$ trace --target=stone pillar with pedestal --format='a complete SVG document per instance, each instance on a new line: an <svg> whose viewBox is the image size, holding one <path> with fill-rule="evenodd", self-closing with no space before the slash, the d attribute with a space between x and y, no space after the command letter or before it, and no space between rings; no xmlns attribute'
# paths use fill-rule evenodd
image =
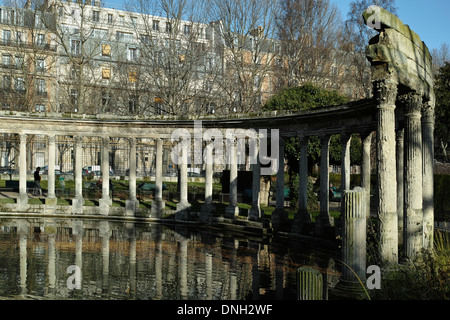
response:
<svg viewBox="0 0 450 320"><path fill-rule="evenodd" d="M370 203L371 181L371 146L372 142L373 132L369 132L371 133L366 133L361 135L362 141L362 157L361 180L361 187L365 190L366 194L366 218L369 219L370 217Z"/></svg>
<svg viewBox="0 0 450 320"><path fill-rule="evenodd" d="M377 150L378 197L378 217L380 222L379 243L379 249L380 257L385 264L394 263L398 263L398 233L397 202L396 153L395 114L397 91L397 82L390 78L374 82L374 93L377 104L377 134L376 138Z"/></svg>
<svg viewBox="0 0 450 320"><path fill-rule="evenodd" d="M252 166L253 175L252 176L252 206L249 212L249 220L255 221L259 221L261 219L262 211L260 206L261 188L261 165L259 157L259 141L256 147L256 155L254 161L255 162Z"/></svg>
<svg viewBox="0 0 450 320"><path fill-rule="evenodd" d="M422 139L423 143L422 146L423 150L422 154L423 158L423 232L424 248L428 250L433 248L434 239L433 234L434 236L434 137L435 115L435 104L434 97L431 97L430 100L425 102L422 111Z"/></svg>
<svg viewBox="0 0 450 320"><path fill-rule="evenodd" d="M26 152L27 154L26 146L27 134L19 134L20 143L19 150L19 194L17 200L17 208L19 211L26 210L28 207L27 180L27 165Z"/></svg>
<svg viewBox="0 0 450 320"><path fill-rule="evenodd" d="M152 217L161 217L162 214L165 207L165 203L163 199L163 185L162 181L163 161L163 146L164 140L159 137L156 141L156 159L155 182L155 197L152 203Z"/></svg>
<svg viewBox="0 0 450 320"><path fill-rule="evenodd" d="M235 137L227 137L227 144L229 151L228 163L230 167L230 183L229 200L229 204L225 210L225 217L229 219L235 219L235 217L239 215L239 210L237 200L237 191L238 169L236 143Z"/></svg>
<svg viewBox="0 0 450 320"><path fill-rule="evenodd" d="M49 135L48 138L48 192L47 196L45 200L45 211L49 213L54 213L56 209L57 199L55 193L55 173L56 151L56 139L55 135Z"/></svg>
<svg viewBox="0 0 450 320"><path fill-rule="evenodd" d="M405 162L404 164L405 168L404 207L404 237L405 255L409 258L413 258L417 256L423 248L423 198L422 191L423 187L422 172L422 128L421 124L422 96L414 91L400 97L404 100L405 138L404 142Z"/></svg>
<svg viewBox="0 0 450 320"><path fill-rule="evenodd" d="M75 165L74 163L75 170L74 168L75 190L75 196L72 202L72 212L75 214L82 214L83 212L84 200L82 192L82 158L83 154L82 143L82 137L76 136L74 139L74 159Z"/></svg>
<svg viewBox="0 0 450 320"><path fill-rule="evenodd" d="M126 216L134 216L137 212L139 208L139 201L137 200L136 183L136 138L133 137L129 139L130 150L129 151L129 199L126 200Z"/></svg>
<svg viewBox="0 0 450 320"><path fill-rule="evenodd" d="M308 211L307 205L308 189L308 161L307 157L308 143L309 138L303 135L299 135L300 143L300 153L299 176L298 203L299 207L298 211L294 218L293 227L292 232L300 234L306 234L312 232L312 220L311 215Z"/></svg>
<svg viewBox="0 0 450 320"><path fill-rule="evenodd" d="M187 218L187 212L191 206L188 200L188 172L187 168L188 160L188 149L190 145L184 140L181 142L181 146L180 153L181 151L181 156L179 160L179 174L180 174L179 178L180 188L179 186L180 192L180 200L176 208L176 213L175 215L177 220L183 220Z"/></svg>
<svg viewBox="0 0 450 320"><path fill-rule="evenodd" d="M99 201L99 209L100 215L105 215L105 216L109 215L110 206L112 205L112 199L109 194L110 188L109 189L110 183L109 159L110 147L110 137L103 137L102 140L101 156L102 190L102 197Z"/></svg>
<svg viewBox="0 0 450 320"><path fill-rule="evenodd" d="M284 207L285 201L285 197L284 193L285 183L284 171L285 167L285 141L281 136L279 139L279 151L278 166L276 188L276 208L272 214L271 221L274 228L277 228L283 225L284 222L286 222L288 217Z"/></svg>
<svg viewBox="0 0 450 320"><path fill-rule="evenodd" d="M321 144L320 176L320 210L319 215L316 219L315 228L315 234L320 235L318 236L330 235L331 228L334 224L334 219L330 216L329 207L329 194L330 190L329 175L329 153L330 135L325 135L321 137L320 136Z"/></svg>
<svg viewBox="0 0 450 320"><path fill-rule="evenodd" d="M213 148L214 142L207 142L205 149L205 202L201 209L201 221L208 221L210 217L208 216L216 209L212 203L213 197L213 171L214 173L213 167L214 163L213 162Z"/></svg>

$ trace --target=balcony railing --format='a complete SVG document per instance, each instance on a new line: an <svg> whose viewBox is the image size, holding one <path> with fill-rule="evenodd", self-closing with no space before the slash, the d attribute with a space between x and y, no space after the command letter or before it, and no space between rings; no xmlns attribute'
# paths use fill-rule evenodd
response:
<svg viewBox="0 0 450 320"><path fill-rule="evenodd" d="M24 41L10 40L4 39L0 41L0 46L19 47L27 49L35 49L39 50L56 52L57 50L57 45L53 45L46 43L40 44L29 42Z"/></svg>

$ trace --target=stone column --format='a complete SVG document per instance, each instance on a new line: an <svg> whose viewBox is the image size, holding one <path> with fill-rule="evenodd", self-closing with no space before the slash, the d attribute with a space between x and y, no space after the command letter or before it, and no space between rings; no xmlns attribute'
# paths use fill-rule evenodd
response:
<svg viewBox="0 0 450 320"><path fill-rule="evenodd" d="M72 201L72 212L75 214L82 214L83 212L84 199L82 193L82 157L83 153L82 146L82 137L74 137L74 152L75 160L74 158L75 163L74 167L75 167L74 173L75 185L75 197Z"/></svg>
<svg viewBox="0 0 450 320"><path fill-rule="evenodd" d="M101 251L102 257L102 290L106 293L104 294L105 298L109 291L109 287L110 283L109 284L110 268L109 264L110 256L110 238L112 233L109 221L99 221L99 235L102 239L102 247Z"/></svg>
<svg viewBox="0 0 450 320"><path fill-rule="evenodd" d="M311 215L308 211L307 206L307 199L308 177L308 161L307 157L308 137L303 136L299 136L300 140L300 146L301 150L300 154L299 175L299 183L298 198L299 210L297 214L295 215L293 224L293 233L308 233L312 230L310 230L312 222Z"/></svg>
<svg viewBox="0 0 450 320"><path fill-rule="evenodd" d="M102 197L99 201L99 210L100 214L105 216L109 215L109 210L112 203L112 200L109 195L110 188L109 187L109 182L110 178L109 171L109 166L110 168L109 162L110 144L109 137L102 138L101 157L101 167L102 177L101 177L103 181L102 186Z"/></svg>
<svg viewBox="0 0 450 320"><path fill-rule="evenodd" d="M51 209L56 209L57 199L55 195L55 173L56 151L56 139L55 135L48 135L48 156L49 154L48 163L48 194L45 200L46 208L51 207Z"/></svg>
<svg viewBox="0 0 450 320"><path fill-rule="evenodd" d="M323 235L329 233L327 232L334 224L334 219L330 216L329 209L329 191L330 187L329 180L329 150L330 138L329 134L324 136L320 137L321 143L321 149L320 172L320 210L319 215L316 219L315 228L315 233L318 235Z"/></svg>
<svg viewBox="0 0 450 320"><path fill-rule="evenodd" d="M405 174L404 167L404 128L397 131L396 149L397 167L397 204L398 226L398 241L399 245L403 245L404 221L404 172Z"/></svg>
<svg viewBox="0 0 450 320"><path fill-rule="evenodd" d="M180 201L177 206L176 218L182 220L186 218L187 212L191 205L188 201L188 174L187 170L188 158L188 152L189 144L184 142L183 140L181 148L181 157L179 166L180 170L179 171L180 175L179 179L180 185Z"/></svg>
<svg viewBox="0 0 450 320"><path fill-rule="evenodd" d="M423 186L422 173L422 138L421 121L422 95L415 93L411 93L401 97L404 99L405 107L404 113L405 121L405 154L404 207L404 239L405 253L408 258L413 258L418 255L423 247L423 197L422 190Z"/></svg>
<svg viewBox="0 0 450 320"><path fill-rule="evenodd" d="M19 150L20 154L19 155L19 195L17 201L18 210L22 210L26 209L28 205L27 184L27 169L26 152L27 154L26 145L26 141L27 137L26 134L19 134L20 144Z"/></svg>
<svg viewBox="0 0 450 320"><path fill-rule="evenodd" d="M422 112L423 116L422 116L423 166L423 229L424 249L432 249L434 240L433 233L434 235L434 133L435 115L434 98L425 104Z"/></svg>
<svg viewBox="0 0 450 320"><path fill-rule="evenodd" d="M362 161L361 184L366 193L366 216L368 220L370 217L370 201L371 179L371 145L373 134L373 132L362 136Z"/></svg>
<svg viewBox="0 0 450 320"><path fill-rule="evenodd" d="M350 153L351 139L351 135L347 134L341 134L342 153L341 154L341 191L343 195L343 192L350 189L350 185L351 163Z"/></svg>
<svg viewBox="0 0 450 320"><path fill-rule="evenodd" d="M214 207L212 203L213 191L213 154L212 156L213 146L214 142L208 142L205 148L205 203L202 207L202 212L201 217L203 221L207 221L209 218L209 214L214 211Z"/></svg>
<svg viewBox="0 0 450 320"><path fill-rule="evenodd" d="M323 277L320 271L314 268L310 267L301 267L297 269L297 300L323 300Z"/></svg>
<svg viewBox="0 0 450 320"><path fill-rule="evenodd" d="M237 157L236 142L234 137L227 137L227 141L229 148L229 156L228 161L230 168L230 181L229 204L225 210L225 216L230 219L234 219L239 213L239 209L237 205L237 182L238 176Z"/></svg>
<svg viewBox="0 0 450 320"><path fill-rule="evenodd" d="M343 191L343 223L344 221L342 240L342 258L343 262L342 271L342 276L335 289L337 295L346 296L364 296L364 290L361 285L360 281L365 285L366 275L366 243L367 235L366 224L367 220L366 215L366 209L365 190L359 187L354 190L349 190Z"/></svg>
<svg viewBox="0 0 450 320"><path fill-rule="evenodd" d="M271 217L273 227L278 227L284 223L287 219L287 213L284 208L285 200L284 192L285 184L284 170L285 168L285 140L280 137L279 140L279 150L278 169L277 173L276 194L276 208Z"/></svg>
<svg viewBox="0 0 450 320"><path fill-rule="evenodd" d="M256 163L252 165L252 169L253 173L252 178L253 178L252 183L252 207L249 213L249 220L258 221L260 220L262 212L260 207L261 185L261 166L259 158L259 140L256 149Z"/></svg>
<svg viewBox="0 0 450 320"><path fill-rule="evenodd" d="M374 82L374 93L377 103L377 157L378 191L378 215L380 223L379 240L379 249L380 257L384 263L398 263L398 234L397 211L397 194L396 171L395 142L395 103L397 95L397 83L389 79Z"/></svg>
<svg viewBox="0 0 450 320"><path fill-rule="evenodd" d="M162 180L163 162L163 139L159 138L156 141L156 159L155 182L155 198L152 204L152 217L160 217L165 207L165 203L163 200L163 184Z"/></svg>
<svg viewBox="0 0 450 320"><path fill-rule="evenodd" d="M134 216L137 211L139 207L139 201L137 200L136 185L136 138L130 138L129 141L130 145L129 158L129 198L126 202L126 216Z"/></svg>

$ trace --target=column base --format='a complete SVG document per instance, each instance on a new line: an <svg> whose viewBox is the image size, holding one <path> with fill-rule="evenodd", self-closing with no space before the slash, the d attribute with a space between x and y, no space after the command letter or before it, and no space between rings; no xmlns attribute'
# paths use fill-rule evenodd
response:
<svg viewBox="0 0 450 320"><path fill-rule="evenodd" d="M189 210L191 206L191 205L189 202L185 201L186 202L181 202L177 204L175 215L175 219L178 220L186 220L187 218L187 213Z"/></svg>
<svg viewBox="0 0 450 320"><path fill-rule="evenodd" d="M239 215L239 210L238 206L230 205L226 207L225 212L225 218L230 219L235 219L235 217Z"/></svg>
<svg viewBox="0 0 450 320"><path fill-rule="evenodd" d="M310 212L304 211L303 212L299 212L295 215L292 228L292 232L298 234L310 234L314 231L313 229L313 225Z"/></svg>
<svg viewBox="0 0 450 320"><path fill-rule="evenodd" d="M139 207L139 201L137 200L126 200L126 211L125 215L128 216L135 216L135 213L138 211Z"/></svg>
<svg viewBox="0 0 450 320"><path fill-rule="evenodd" d="M202 204L200 215L200 220L204 222L209 221L210 217L210 215L216 211L216 209L214 205L212 204L204 204L203 206Z"/></svg>
<svg viewBox="0 0 450 320"><path fill-rule="evenodd" d="M99 211L100 215L107 216L109 215L110 206L112 205L112 199L108 198L101 198L103 199L99 199Z"/></svg>
<svg viewBox="0 0 450 320"><path fill-rule="evenodd" d="M57 198L54 196L50 196L45 199L45 212L48 213L56 213Z"/></svg>
<svg viewBox="0 0 450 320"><path fill-rule="evenodd" d="M152 201L151 210L151 216L155 218L160 218L165 208L165 201L161 199L156 198L156 199Z"/></svg>
<svg viewBox="0 0 450 320"><path fill-rule="evenodd" d="M28 201L28 195L26 194L19 194L18 198L17 199L17 210L20 211L26 210L29 208Z"/></svg>
<svg viewBox="0 0 450 320"><path fill-rule="evenodd" d="M287 222L288 218L287 212L283 209L285 208L276 208L272 214L271 221L272 225L275 229L279 229Z"/></svg>
<svg viewBox="0 0 450 320"><path fill-rule="evenodd" d="M330 293L330 298L340 300L346 300L350 299L357 300L364 300L368 298L366 294L364 289L359 281L351 281L340 279L338 283L335 287Z"/></svg>
<svg viewBox="0 0 450 320"><path fill-rule="evenodd" d="M262 211L260 207L252 207L249 212L248 220L251 221L258 221L260 220L263 213L263 209Z"/></svg>
<svg viewBox="0 0 450 320"><path fill-rule="evenodd" d="M85 202L83 197L77 197L72 200L72 213L75 214L81 214L83 213L83 209L84 203Z"/></svg>
<svg viewBox="0 0 450 320"><path fill-rule="evenodd" d="M334 224L334 218L330 216L328 212L321 212L317 218L316 217L315 225L315 229L314 231L316 235L321 236L330 237L334 237L334 233L332 231Z"/></svg>

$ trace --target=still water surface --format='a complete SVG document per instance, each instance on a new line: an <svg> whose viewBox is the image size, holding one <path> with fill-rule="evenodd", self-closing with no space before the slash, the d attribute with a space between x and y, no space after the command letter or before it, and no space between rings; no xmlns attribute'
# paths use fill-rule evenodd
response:
<svg viewBox="0 0 450 320"><path fill-rule="evenodd" d="M338 257L336 251L305 243L298 239L263 237L225 233L219 230L207 230L182 226L174 226L152 223L139 223L103 220L42 218L18 218L0 217L0 298L15 299L140 299L189 300L296 299L296 270L302 266L312 266L323 272L325 287L334 284L339 277L334 260Z"/></svg>

